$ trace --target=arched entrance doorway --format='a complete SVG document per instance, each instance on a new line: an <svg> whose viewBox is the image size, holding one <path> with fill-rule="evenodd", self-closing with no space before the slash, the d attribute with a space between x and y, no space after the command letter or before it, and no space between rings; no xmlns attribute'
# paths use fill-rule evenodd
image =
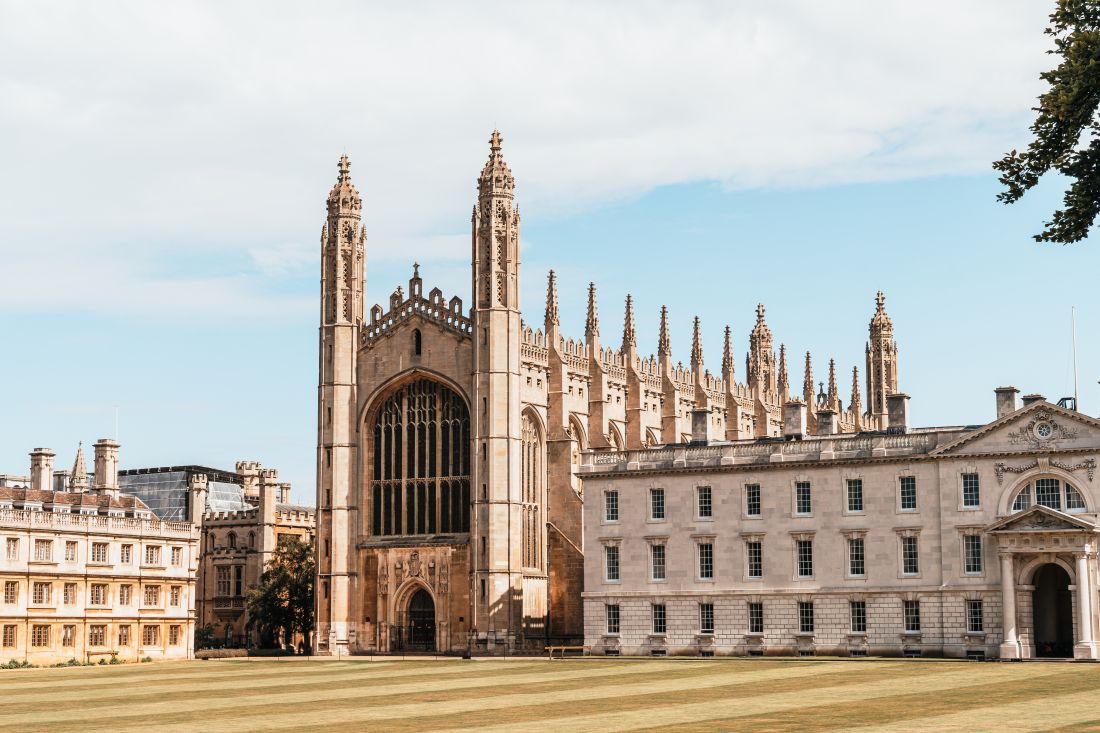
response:
<svg viewBox="0 0 1100 733"><path fill-rule="evenodd" d="M1073 657L1072 605L1069 574L1060 566L1052 562L1039 568L1034 576L1033 612L1035 651L1037 657Z"/></svg>
<svg viewBox="0 0 1100 733"><path fill-rule="evenodd" d="M405 616L405 625L398 628L395 640L396 651L412 651L431 652L436 650L436 629L434 601L428 591L420 587L409 599Z"/></svg>

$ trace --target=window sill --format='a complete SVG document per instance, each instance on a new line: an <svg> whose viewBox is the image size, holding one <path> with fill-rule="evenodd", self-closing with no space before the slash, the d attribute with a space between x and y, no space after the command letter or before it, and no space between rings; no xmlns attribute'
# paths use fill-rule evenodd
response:
<svg viewBox="0 0 1100 733"><path fill-rule="evenodd" d="M803 640L808 640L812 641L814 638L815 632L804 632L800 631L795 633L794 636L796 639Z"/></svg>
<svg viewBox="0 0 1100 733"><path fill-rule="evenodd" d="M89 561L86 566L90 568L93 567L110 568L114 566L114 564L109 562L103 561Z"/></svg>
<svg viewBox="0 0 1100 733"><path fill-rule="evenodd" d="M759 643L763 641L764 636L764 632L749 632L744 635L747 643Z"/></svg>
<svg viewBox="0 0 1100 733"><path fill-rule="evenodd" d="M56 566L59 564L57 561L47 560L31 560L27 562L29 565L38 566Z"/></svg>
<svg viewBox="0 0 1100 733"><path fill-rule="evenodd" d="M981 631L968 631L963 634L963 636L969 639L985 639L987 635L987 632Z"/></svg>
<svg viewBox="0 0 1100 733"><path fill-rule="evenodd" d="M152 564L142 563L140 568L144 570L166 570L167 566L163 564Z"/></svg>
<svg viewBox="0 0 1100 733"><path fill-rule="evenodd" d="M846 580L859 581L867 581L867 574L862 574L860 575L846 575L845 578Z"/></svg>
<svg viewBox="0 0 1100 733"><path fill-rule="evenodd" d="M663 584L667 583L667 579L666 578L658 579L654 579L652 578L647 581L652 584Z"/></svg>
<svg viewBox="0 0 1100 733"><path fill-rule="evenodd" d="M663 642L667 634L664 632L652 632L647 636L651 639L658 640Z"/></svg>
<svg viewBox="0 0 1100 733"><path fill-rule="evenodd" d="M861 640L865 640L867 636L867 632L850 631L845 635L850 639Z"/></svg>

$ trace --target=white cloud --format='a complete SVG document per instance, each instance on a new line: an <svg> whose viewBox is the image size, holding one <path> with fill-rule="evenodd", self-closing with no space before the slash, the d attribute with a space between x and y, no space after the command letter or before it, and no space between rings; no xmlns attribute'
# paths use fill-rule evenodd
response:
<svg viewBox="0 0 1100 733"><path fill-rule="evenodd" d="M456 261L468 257L467 222L490 128L501 127L523 209L566 214L665 184L708 179L733 187L804 186L987 171L991 160L1021 142L1041 70L1050 64L1042 34L1048 4L1022 0L978 0L966 3L773 2L769 3L362 4L220 3L154 4L0 3L0 256L22 278L59 270L75 288L93 275L108 298L82 301L106 308L149 302L216 313L195 296L196 289L216 303L271 314L300 303L262 295L264 280L313 266L325 197L341 151L352 155L354 179L363 193L372 257ZM211 267L192 281L173 279L157 263L182 251L196 259L236 255L253 267L239 282ZM57 305L68 297L64 286L34 289L25 281L0 301Z"/></svg>

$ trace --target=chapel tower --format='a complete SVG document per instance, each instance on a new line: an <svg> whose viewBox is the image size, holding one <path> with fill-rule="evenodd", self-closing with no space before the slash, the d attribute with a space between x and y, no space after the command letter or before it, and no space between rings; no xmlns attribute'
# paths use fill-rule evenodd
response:
<svg viewBox="0 0 1100 733"><path fill-rule="evenodd" d="M353 591L355 535L358 522L354 489L357 461L354 431L356 403L356 356L363 313L365 228L361 223L362 200L350 178L348 157L344 154L338 162L338 178L327 199L327 218L321 234L322 260L321 284L322 306L320 317L317 465L317 554L319 586L316 590L317 650L332 653L349 644L349 633L353 628Z"/></svg>
<svg viewBox="0 0 1100 733"><path fill-rule="evenodd" d="M531 602L524 595L525 566L543 561L525 551L523 529L526 516L525 495L521 472L524 437L520 385L521 317L519 308L520 266L519 240L520 214L514 203L514 178L501 152L501 134L494 129L490 141L490 154L478 180L478 200L472 216L472 280L474 297L473 322L473 387L477 400L473 410L475 460L473 464L474 507L472 536L473 586L473 628L480 634L505 633L512 638L522 627L525 604Z"/></svg>
<svg viewBox="0 0 1100 733"><path fill-rule="evenodd" d="M869 340L866 347L866 372L868 400L867 410L880 428L887 424L887 396L898 392L898 354L897 345L894 339L892 321L884 309L885 296L880 290L876 296L876 310L869 324Z"/></svg>

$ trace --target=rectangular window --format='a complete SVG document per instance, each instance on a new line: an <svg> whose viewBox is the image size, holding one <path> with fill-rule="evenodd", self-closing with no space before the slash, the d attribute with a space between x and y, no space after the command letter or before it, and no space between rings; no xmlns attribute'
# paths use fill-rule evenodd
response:
<svg viewBox="0 0 1100 733"><path fill-rule="evenodd" d="M799 625L800 633L814 633L814 607L813 602L798 602Z"/></svg>
<svg viewBox="0 0 1100 733"><path fill-rule="evenodd" d="M981 536L977 535L964 535L965 567L965 573L979 574L983 572L982 551L982 541Z"/></svg>
<svg viewBox="0 0 1100 733"><path fill-rule="evenodd" d="M128 584L119 586L119 604L123 606L129 606L132 602L132 586Z"/></svg>
<svg viewBox="0 0 1100 733"><path fill-rule="evenodd" d="M45 605L50 604L52 592L52 584L48 582L34 582L32 588L32 603L35 605Z"/></svg>
<svg viewBox="0 0 1100 733"><path fill-rule="evenodd" d="M620 608L618 604L605 604L606 634L620 634Z"/></svg>
<svg viewBox="0 0 1100 733"><path fill-rule="evenodd" d="M849 575L854 576L865 576L865 546L864 539L860 537L853 537L848 540Z"/></svg>
<svg viewBox="0 0 1100 733"><path fill-rule="evenodd" d="M753 634L762 634L764 630L764 621L763 604L759 602L749 602L748 605L748 633Z"/></svg>
<svg viewBox="0 0 1100 733"><path fill-rule="evenodd" d="M31 647L50 647L50 625L33 625L31 635Z"/></svg>
<svg viewBox="0 0 1100 733"><path fill-rule="evenodd" d="M757 579L762 577L762 543L758 541L750 541L746 543L747 569L747 577Z"/></svg>
<svg viewBox="0 0 1100 733"><path fill-rule="evenodd" d="M170 605L177 608L180 604L181 598L181 586L170 586Z"/></svg>
<svg viewBox="0 0 1100 733"><path fill-rule="evenodd" d="M53 544L52 540L36 539L34 543L34 559L37 561L50 561L52 558L52 548Z"/></svg>
<svg viewBox="0 0 1100 733"><path fill-rule="evenodd" d="M657 581L665 579L665 574L666 566L665 562L666 556L666 547L662 544L655 544L650 546L651 564L651 579Z"/></svg>
<svg viewBox="0 0 1100 733"><path fill-rule="evenodd" d="M714 605L711 603L699 603L699 615L700 633L705 634L713 634L715 629L714 624Z"/></svg>
<svg viewBox="0 0 1100 733"><path fill-rule="evenodd" d="M652 634L666 634L666 608L665 604L652 604L651 607Z"/></svg>
<svg viewBox="0 0 1100 733"><path fill-rule="evenodd" d="M967 624L968 632L975 633L979 633L984 632L984 625L983 604L982 600L967 600Z"/></svg>
<svg viewBox="0 0 1100 733"><path fill-rule="evenodd" d="M698 544L699 578L705 580L714 579L714 561L713 544L708 542Z"/></svg>
<svg viewBox="0 0 1100 733"><path fill-rule="evenodd" d="M18 538L6 538L6 558L9 560L14 560L18 559L19 549L19 542Z"/></svg>
<svg viewBox="0 0 1100 733"><path fill-rule="evenodd" d="M900 478L900 492L899 501L900 509L906 511L917 510L916 478L911 476L904 476Z"/></svg>
<svg viewBox="0 0 1100 733"><path fill-rule="evenodd" d="M759 484L749 484L745 486L745 514L749 517L761 517L761 490Z"/></svg>
<svg viewBox="0 0 1100 733"><path fill-rule="evenodd" d="M649 490L650 500L650 520L661 520L665 519L665 498L664 489L660 488L655 488Z"/></svg>
<svg viewBox="0 0 1100 733"><path fill-rule="evenodd" d="M710 486L700 486L696 488L697 510L697 514L698 518L703 519L713 518L712 490Z"/></svg>
<svg viewBox="0 0 1100 733"><path fill-rule="evenodd" d="M89 601L90 605L100 606L104 606L108 604L108 586L105 584L91 584L90 589Z"/></svg>
<svg viewBox="0 0 1100 733"><path fill-rule="evenodd" d="M616 545L609 545L605 547L605 577L607 581L620 581L620 548Z"/></svg>
<svg viewBox="0 0 1100 733"><path fill-rule="evenodd" d="M132 563L133 545L131 544L125 544L121 546L121 556L120 561L124 564L128 564Z"/></svg>
<svg viewBox="0 0 1100 733"><path fill-rule="evenodd" d="M174 567L180 567L182 564L182 548L178 547L172 547L171 550L171 565Z"/></svg>
<svg viewBox="0 0 1100 733"><path fill-rule="evenodd" d="M168 641L169 645L174 646L178 645L180 643L181 631L181 625L173 624L169 626L169 637Z"/></svg>
<svg viewBox="0 0 1100 733"><path fill-rule="evenodd" d="M109 543L92 543L92 554L91 561L97 563L107 563L108 561Z"/></svg>
<svg viewBox="0 0 1100 733"><path fill-rule="evenodd" d="M219 596L226 596L230 595L230 589L229 566L218 566L215 568L216 578L216 594Z"/></svg>
<svg viewBox="0 0 1100 733"><path fill-rule="evenodd" d="M105 646L106 636L106 625L89 625L89 646L100 647Z"/></svg>
<svg viewBox="0 0 1100 733"><path fill-rule="evenodd" d="M63 585L63 603L66 605L76 605L77 583L68 582Z"/></svg>
<svg viewBox="0 0 1100 733"><path fill-rule="evenodd" d="M239 565L233 566L234 584L234 596L241 596L243 593L243 566Z"/></svg>
<svg viewBox="0 0 1100 733"><path fill-rule="evenodd" d="M1035 487L1036 503L1040 505L1049 507L1058 510L1062 510L1060 492L1059 487L1061 482L1056 479L1045 478L1036 480Z"/></svg>
<svg viewBox="0 0 1100 733"><path fill-rule="evenodd" d="M962 476L962 503L965 508L980 507L980 492L979 477L977 473L964 473Z"/></svg>
<svg viewBox="0 0 1100 733"><path fill-rule="evenodd" d="M918 538L911 536L905 536L901 538L902 542L903 564L903 573L909 575L915 575L919 573L919 561Z"/></svg>
<svg viewBox="0 0 1100 733"><path fill-rule="evenodd" d="M7 624L3 626L2 640L0 640L0 645L6 648L13 648L16 644L16 625L12 624Z"/></svg>
<svg viewBox="0 0 1100 733"><path fill-rule="evenodd" d="M142 627L142 642L143 646L156 646L159 641L159 627L152 625L146 625Z"/></svg>
<svg viewBox="0 0 1100 733"><path fill-rule="evenodd" d="M920 609L920 602L916 600L903 600L904 628L907 633L913 633L920 632L921 628Z"/></svg>
<svg viewBox="0 0 1100 733"><path fill-rule="evenodd" d="M154 607L160 604L160 585L146 585L144 588L144 606L149 607Z"/></svg>
<svg viewBox="0 0 1100 733"><path fill-rule="evenodd" d="M65 546L65 561L70 562L75 562L77 559L77 542L73 541L66 541Z"/></svg>
<svg viewBox="0 0 1100 733"><path fill-rule="evenodd" d="M62 626L62 630L61 647L70 647L74 646L75 625L67 624Z"/></svg>
<svg viewBox="0 0 1100 733"><path fill-rule="evenodd" d="M3 599L5 604L14 604L18 602L18 581L9 580L4 582L4 590Z"/></svg>
<svg viewBox="0 0 1100 733"><path fill-rule="evenodd" d="M130 646L131 642L131 628L129 624L119 625L119 641L118 639L119 646L125 647Z"/></svg>
<svg viewBox="0 0 1100 733"><path fill-rule="evenodd" d="M796 540L797 564L797 568L798 576L804 578L813 576L813 544L812 540Z"/></svg>
<svg viewBox="0 0 1100 733"><path fill-rule="evenodd" d="M851 631L854 633L865 633L867 629L866 620L866 605L865 601L850 601L850 619Z"/></svg>
<svg viewBox="0 0 1100 733"><path fill-rule="evenodd" d="M796 514L808 515L812 513L811 484L806 481L800 481L795 483L795 510Z"/></svg>
<svg viewBox="0 0 1100 733"><path fill-rule="evenodd" d="M863 488L861 479L848 479L846 483L847 489L847 512L862 512L864 507L863 502Z"/></svg>
<svg viewBox="0 0 1100 733"><path fill-rule="evenodd" d="M160 559L161 547L156 545L149 545L145 547L145 565L160 565Z"/></svg>
<svg viewBox="0 0 1100 733"><path fill-rule="evenodd" d="M615 522L619 521L619 496L617 490L610 490L605 492L604 496L605 500L604 504L605 512L605 521L610 522Z"/></svg>

